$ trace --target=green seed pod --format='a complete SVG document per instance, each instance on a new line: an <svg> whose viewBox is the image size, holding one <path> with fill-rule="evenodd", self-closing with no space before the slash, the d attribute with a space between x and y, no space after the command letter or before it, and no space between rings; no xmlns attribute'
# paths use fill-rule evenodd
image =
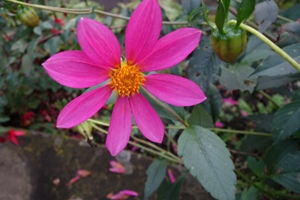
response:
<svg viewBox="0 0 300 200"><path fill-rule="evenodd" d="M225 34L221 34L217 29L213 31L211 37L212 47L217 56L222 60L228 63L232 62L243 52L246 47L247 41L247 35L245 31L243 29L239 28L237 29L231 26L224 28L225 30Z"/></svg>
<svg viewBox="0 0 300 200"><path fill-rule="evenodd" d="M33 8L29 7L24 7L24 6L20 8L16 16L19 21L23 24L30 27L34 27L38 26L39 22L39 18L37 14Z"/></svg>

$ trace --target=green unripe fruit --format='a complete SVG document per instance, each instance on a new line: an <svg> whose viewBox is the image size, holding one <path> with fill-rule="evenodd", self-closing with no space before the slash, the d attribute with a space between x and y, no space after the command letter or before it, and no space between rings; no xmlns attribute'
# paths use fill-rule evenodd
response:
<svg viewBox="0 0 300 200"><path fill-rule="evenodd" d="M217 56L223 61L227 62L228 63L232 62L243 52L246 47L247 43L247 36L246 32L242 29L241 28L237 28L237 29L231 26L224 28L225 33L221 34L217 29L213 31L211 37L212 47Z"/></svg>
<svg viewBox="0 0 300 200"><path fill-rule="evenodd" d="M29 7L21 7L18 12L16 16L19 21L23 24L30 27L34 27L38 26L39 22L39 18L37 14L33 8Z"/></svg>

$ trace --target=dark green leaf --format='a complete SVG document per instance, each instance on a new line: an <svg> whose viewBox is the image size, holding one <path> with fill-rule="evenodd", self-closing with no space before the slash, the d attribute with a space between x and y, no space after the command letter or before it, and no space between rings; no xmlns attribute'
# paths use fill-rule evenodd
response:
<svg viewBox="0 0 300 200"><path fill-rule="evenodd" d="M268 132L270 133L272 128L273 114L256 114L254 115L250 115L246 117L253 122L254 122L256 130Z"/></svg>
<svg viewBox="0 0 300 200"><path fill-rule="evenodd" d="M247 138L242 141L241 150L241 151L250 152L256 152L261 153L265 151L268 147L272 145L273 141L271 137L258 136L254 135L248 135Z"/></svg>
<svg viewBox="0 0 300 200"><path fill-rule="evenodd" d="M249 156L247 160L248 165L251 170L252 170L254 174L260 178L262 178L264 175L264 171L265 165L263 161L259 159L258 161L253 157Z"/></svg>
<svg viewBox="0 0 300 200"><path fill-rule="evenodd" d="M261 32L264 32L272 23L276 21L279 9L275 1L273 0L268 0L259 3L256 5L254 15L255 13L255 19L258 24L260 33Z"/></svg>
<svg viewBox="0 0 300 200"><path fill-rule="evenodd" d="M164 180L158 189L157 194L157 200L179 200L181 188L181 186L183 182L185 174L183 174L179 177L175 179L177 180L173 183L171 183L167 181L164 179Z"/></svg>
<svg viewBox="0 0 300 200"><path fill-rule="evenodd" d="M195 125L199 125L203 127L210 128L214 127L214 124L211 116L204 107L204 106L200 104L195 106L194 107L191 114L190 118L188 120L189 124Z"/></svg>
<svg viewBox="0 0 300 200"><path fill-rule="evenodd" d="M242 193L240 200L255 200L259 199L258 196L259 192L257 188L253 186L248 189L244 189L244 191Z"/></svg>
<svg viewBox="0 0 300 200"><path fill-rule="evenodd" d="M32 61L28 54L25 54L22 58L22 64L21 66L23 71L26 76L30 76L30 75L34 69Z"/></svg>
<svg viewBox="0 0 300 200"><path fill-rule="evenodd" d="M296 70L296 69L279 55L275 52L274 54L265 59L261 64L254 72L251 76L275 76L300 73ZM283 50L299 63L300 63L300 54L299 56L300 50L300 43L298 43L286 47L281 50Z"/></svg>
<svg viewBox="0 0 300 200"><path fill-rule="evenodd" d="M227 15L225 8L224 4L223 4L222 0L219 0L218 2L218 6L216 11L215 22L216 25L218 29L221 34L224 34L224 30L223 28L225 23L226 17L226 13Z"/></svg>
<svg viewBox="0 0 300 200"><path fill-rule="evenodd" d="M298 21L294 21L296 22L292 22L284 24L278 28L276 32L279 36L278 37L277 45L281 47L283 47L297 43L300 43L300 22Z"/></svg>
<svg viewBox="0 0 300 200"><path fill-rule="evenodd" d="M182 5L184 12L185 13L187 14L194 10L196 8L200 6L200 1L198 0L182 0Z"/></svg>
<svg viewBox="0 0 300 200"><path fill-rule="evenodd" d="M57 36L55 37L54 37L48 40L44 45L45 50L51 55L55 55L53 54L57 53L59 44L59 40L60 41L58 36Z"/></svg>
<svg viewBox="0 0 300 200"><path fill-rule="evenodd" d="M222 97L219 91L216 86L211 84L209 89L206 93L206 95L207 99L202 103L210 115L212 116L214 122L217 119L221 111L222 103Z"/></svg>
<svg viewBox="0 0 300 200"><path fill-rule="evenodd" d="M228 21L227 17L228 19L228 15L230 4L230 0L222 0L224 5L225 13L226 17L225 18L225 23L226 21L227 19Z"/></svg>
<svg viewBox="0 0 300 200"><path fill-rule="evenodd" d="M272 88L276 88L281 86L292 82L298 80L300 80L300 74L290 74L288 75L270 76L262 76L258 78L257 83L257 87L256 89L260 90Z"/></svg>
<svg viewBox="0 0 300 200"><path fill-rule="evenodd" d="M254 69L250 67L249 66L248 64L240 63L237 65L230 65L229 68L223 68L222 71L220 79L220 83L225 86L228 90L232 91L233 90L238 89L242 91L246 91L253 92L254 88L256 84L256 78L250 77L249 76L253 73Z"/></svg>
<svg viewBox="0 0 300 200"><path fill-rule="evenodd" d="M240 5L237 12L237 22L236 27L239 27L240 24L248 19L254 10L256 1L254 0L243 0Z"/></svg>
<svg viewBox="0 0 300 200"><path fill-rule="evenodd" d="M300 7L300 3L295 4L293 3L292 2L292 6L284 12L283 16L287 17L287 18L295 21L300 18L300 11L299 13ZM289 2L291 1L287 1L285 2Z"/></svg>
<svg viewBox="0 0 300 200"><path fill-rule="evenodd" d="M0 114L0 123L3 123L8 121L11 119L7 116L3 115Z"/></svg>
<svg viewBox="0 0 300 200"><path fill-rule="evenodd" d="M273 146L269 149L265 158L265 162L267 165L269 173L276 173L276 166L286 155L290 153L294 153L297 149L298 148L298 144L297 141L293 140L286 140L282 142Z"/></svg>
<svg viewBox="0 0 300 200"><path fill-rule="evenodd" d="M272 176L272 180L282 185L287 188L287 189L297 193L300 193L300 153L298 150L297 152L288 154L279 161L275 166L275 172L276 172L274 176Z"/></svg>
<svg viewBox="0 0 300 200"><path fill-rule="evenodd" d="M210 38L208 37L202 36L200 46L197 47L193 53L193 55L190 60L188 68L188 78L192 80L198 84L205 93L206 93L210 86L210 83L213 83L218 80L218 75L220 72L220 68L222 67L222 63L217 57L213 51L211 45Z"/></svg>
<svg viewBox="0 0 300 200"><path fill-rule="evenodd" d="M145 200L149 198L152 193L157 189L163 180L165 176L167 168L167 164L166 160L155 160L148 168L146 172L147 176L147 178L145 187L144 192L144 198Z"/></svg>
<svg viewBox="0 0 300 200"><path fill-rule="evenodd" d="M236 181L236 177L233 171L234 166L230 158L230 154L224 142L214 133L207 129L203 128L199 126L192 126L185 129L179 138L178 143L178 154L183 156L182 158L185 166L189 169L191 174L198 179L201 184L214 198L219 199L230 200L234 199L236 189L235 187Z"/></svg>
<svg viewBox="0 0 300 200"><path fill-rule="evenodd" d="M299 100L288 104L279 109L275 114L273 121L272 135L276 143L282 140L287 138L300 129L300 125L299 121L300 117L300 102Z"/></svg>

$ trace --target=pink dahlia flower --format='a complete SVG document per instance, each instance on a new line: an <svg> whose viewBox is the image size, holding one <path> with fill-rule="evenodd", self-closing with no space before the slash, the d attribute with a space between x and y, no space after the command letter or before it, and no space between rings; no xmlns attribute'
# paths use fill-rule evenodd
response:
<svg viewBox="0 0 300 200"><path fill-rule="evenodd" d="M125 37L125 49L126 59L121 61L121 49L117 39L110 29L95 20L84 18L80 19L77 29L77 35L82 51L72 50L58 53L49 58L43 65L48 74L56 81L63 85L74 88L86 88L103 83L102 86L84 93L67 104L60 113L57 120L57 128L68 128L78 125L93 116L106 102L113 92L118 96L113 110L106 140L106 145L111 154L115 155L125 148L129 140L132 128L132 114L139 129L147 139L157 143L161 143L164 135L164 126L158 115L145 98L139 92L141 87L164 102L177 106L190 106L200 103L206 99L202 91L194 82L178 76L166 74L144 74L146 72L166 69L177 64L187 57L198 45L201 35L201 31L193 28L182 28L170 33L159 39L162 25L162 16L158 0L143 0L132 14L127 27Z"/></svg>

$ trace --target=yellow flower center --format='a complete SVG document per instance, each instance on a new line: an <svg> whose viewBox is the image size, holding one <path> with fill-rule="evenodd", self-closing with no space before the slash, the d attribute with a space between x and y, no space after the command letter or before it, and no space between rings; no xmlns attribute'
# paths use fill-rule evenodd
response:
<svg viewBox="0 0 300 200"><path fill-rule="evenodd" d="M144 84L142 83L146 80L145 79L142 72L139 71L138 67L137 67L133 65L127 65L126 63L122 63L121 67L112 71L110 75L111 79L110 86L111 84L112 89L115 89L118 95L123 96L121 97L133 95L139 92L140 86Z"/></svg>

